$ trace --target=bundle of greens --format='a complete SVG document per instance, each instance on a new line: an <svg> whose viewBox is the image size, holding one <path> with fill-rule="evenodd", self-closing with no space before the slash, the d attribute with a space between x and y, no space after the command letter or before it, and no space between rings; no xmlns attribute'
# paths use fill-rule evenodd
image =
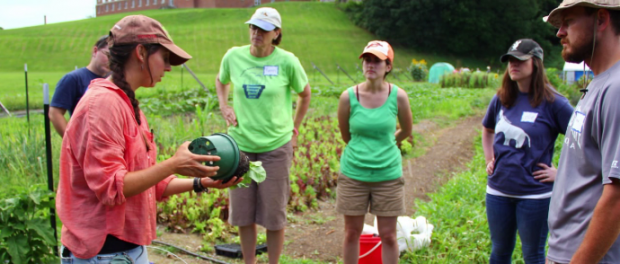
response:
<svg viewBox="0 0 620 264"><path fill-rule="evenodd" d="M242 188L246 188L250 186L251 182L254 181L259 184L265 180L266 178L266 172L264 168L262 166L262 162L260 161L250 161L249 164L249 170L241 177L243 177L243 181L234 186L230 187L230 189Z"/></svg>

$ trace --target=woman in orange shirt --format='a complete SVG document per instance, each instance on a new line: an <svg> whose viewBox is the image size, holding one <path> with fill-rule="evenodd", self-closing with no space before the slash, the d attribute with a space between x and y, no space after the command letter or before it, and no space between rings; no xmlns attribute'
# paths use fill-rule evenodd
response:
<svg viewBox="0 0 620 264"><path fill-rule="evenodd" d="M134 91L141 87L153 87L173 65L179 65L190 59L190 55L174 44L160 23L146 16L135 15L123 18L110 30L109 43L110 50L109 58L112 75L106 79L96 79L91 82L89 90L78 104L66 129L61 151L60 178L56 204L59 217L63 223L61 240L62 244L62 263L107 263L113 259L129 261L133 263L149 263L145 248L156 236L156 200L161 200L170 195L193 190L197 192L205 191L206 187L225 188L238 183L239 178L224 184L220 181L213 181L207 176L214 176L219 168L204 166L202 162L219 160L218 156L204 156L192 154L188 149L189 141L182 144L172 158L156 164L156 146L144 115L140 110ZM173 174L198 177L194 179L177 179Z"/></svg>

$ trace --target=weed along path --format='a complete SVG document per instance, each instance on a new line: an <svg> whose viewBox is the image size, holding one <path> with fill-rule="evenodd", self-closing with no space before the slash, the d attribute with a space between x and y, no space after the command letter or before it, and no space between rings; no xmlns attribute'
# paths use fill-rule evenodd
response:
<svg viewBox="0 0 620 264"><path fill-rule="evenodd" d="M435 191L451 177L452 173L462 170L474 155L472 146L479 129L482 116L474 116L457 121L450 125L442 128L436 123L426 120L414 125L414 131L421 134L424 140L423 146L414 146L414 148L425 148L424 154L416 158L405 160L403 164L403 175L406 180L406 197L407 215L413 215L415 199L429 200L427 194ZM305 213L289 215L289 222L286 231L284 254L291 257L312 259L321 263L335 263L342 254L342 240L344 236L344 223L343 216L336 213L335 208L335 200L319 201L319 210L313 212L309 211ZM163 232L158 240L176 245L194 252L198 252L201 245L202 236L191 234L186 235ZM149 259L155 263L182 263L159 253L155 250L149 249ZM179 254L188 263L211 263L206 261L197 260L187 255ZM239 260L214 256L229 263L243 263ZM367 214L365 223L372 225L374 220L372 215ZM427 215L428 220L433 224L433 216Z"/></svg>

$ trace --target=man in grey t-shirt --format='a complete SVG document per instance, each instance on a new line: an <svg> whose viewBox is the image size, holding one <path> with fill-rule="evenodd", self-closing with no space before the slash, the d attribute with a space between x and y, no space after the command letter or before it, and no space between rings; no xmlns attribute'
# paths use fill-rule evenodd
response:
<svg viewBox="0 0 620 264"><path fill-rule="evenodd" d="M620 106L620 10L620 0L565 0L546 18L549 23L559 28L557 34L563 45L562 57L567 61L578 63L584 61L592 70L596 76L587 88L584 95L576 107L567 130L553 191L548 221L550 231L548 257L549 263L620 263L620 196Z"/></svg>

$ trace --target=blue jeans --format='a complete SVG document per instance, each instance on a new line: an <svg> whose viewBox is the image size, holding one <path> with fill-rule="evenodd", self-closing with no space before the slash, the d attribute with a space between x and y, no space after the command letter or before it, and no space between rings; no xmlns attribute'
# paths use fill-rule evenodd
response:
<svg viewBox="0 0 620 264"><path fill-rule="evenodd" d="M549 208L550 198L542 199L525 199L511 198L486 194L486 205L488 222L491 236L492 248L490 259L491 264L501 264L505 263L510 264L516 241L516 233L518 230L522 245L522 250L525 263L530 264L538 263L545 264L545 248L548 231L547 219Z"/></svg>
<svg viewBox="0 0 620 264"><path fill-rule="evenodd" d="M92 258L86 259L80 259L71 254L70 253L70 257L61 257L61 264L106 264L110 263L113 258L118 255L123 255L127 257L131 260L136 264L149 264L147 251L145 246L140 246L130 250L121 252L106 254L100 254ZM61 246L61 253L65 247Z"/></svg>

